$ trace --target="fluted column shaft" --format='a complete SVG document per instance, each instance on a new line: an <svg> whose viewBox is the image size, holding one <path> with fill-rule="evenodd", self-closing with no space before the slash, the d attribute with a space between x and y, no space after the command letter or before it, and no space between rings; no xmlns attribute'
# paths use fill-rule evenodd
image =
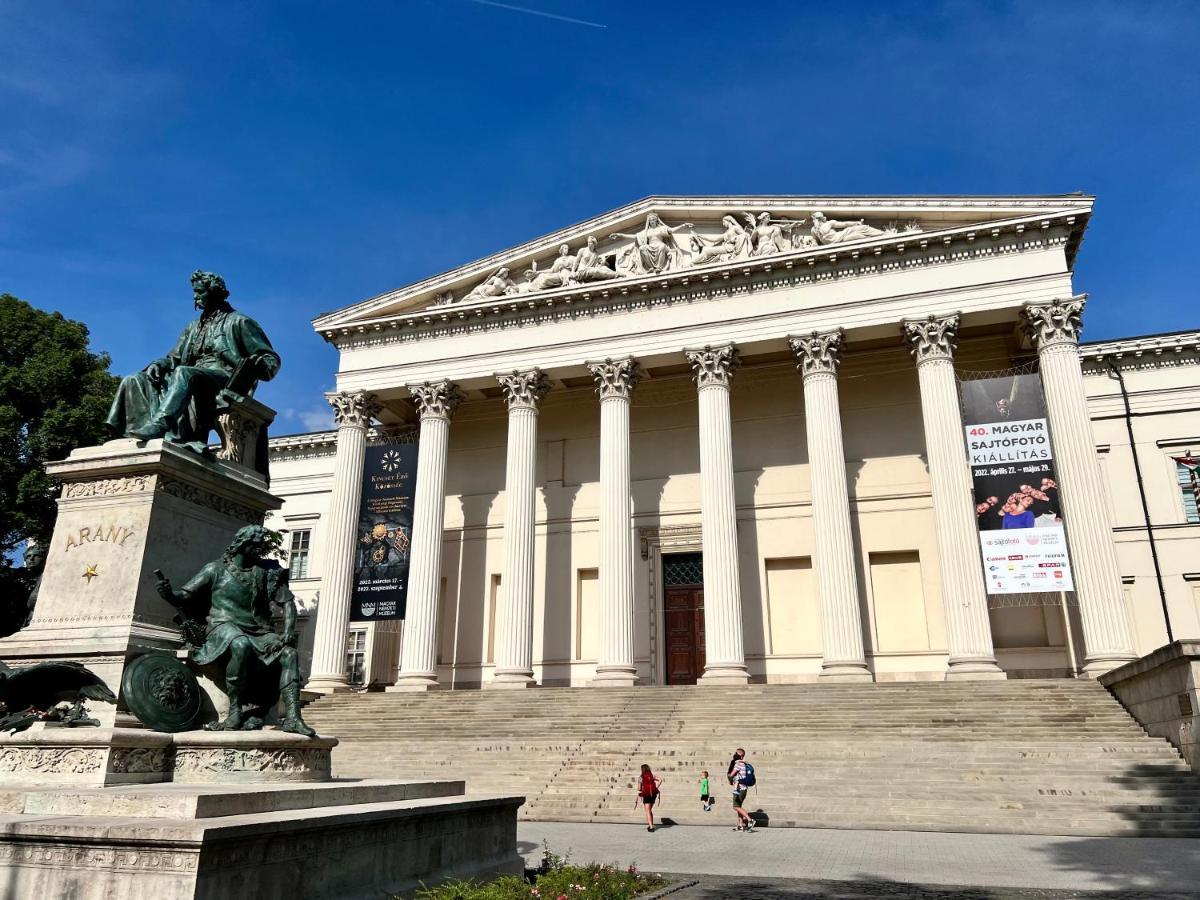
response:
<svg viewBox="0 0 1200 900"><path fill-rule="evenodd" d="M738 559L737 523L732 460L730 382L738 361L735 346L731 345L685 352L696 374L701 473L701 505L706 666L701 683L747 683L748 672L745 664Z"/></svg>
<svg viewBox="0 0 1200 900"><path fill-rule="evenodd" d="M464 398L457 386L447 381L409 386L420 416L420 434L410 550L410 563L405 624L396 690L426 690L438 687L436 664L443 531L445 503L445 483L450 421L454 410Z"/></svg>
<svg viewBox="0 0 1200 900"><path fill-rule="evenodd" d="M1083 674L1093 678L1136 658L1132 629L1125 601L1108 508L1100 499L1104 496L1078 350L1078 339L1086 294L1071 298L1026 306L1023 311L1026 330L1037 346L1072 568L1072 575L1086 647Z"/></svg>
<svg viewBox="0 0 1200 900"><path fill-rule="evenodd" d="M600 469L599 637L599 652L594 686L630 686L637 682L634 660L634 615L633 548L631 528L630 423L631 394L640 377L637 362L629 358L588 365L597 383L601 413Z"/></svg>
<svg viewBox="0 0 1200 900"><path fill-rule="evenodd" d="M499 613L496 620L495 670L491 687L528 687L534 685L532 664L537 432L538 406L550 387L544 373L536 369L498 376L508 404L508 435L505 490L504 559Z"/></svg>
<svg viewBox="0 0 1200 900"><path fill-rule="evenodd" d="M359 391L330 394L326 398L334 410L337 427L337 442L329 513L323 530L325 547L321 597L317 609L312 666L307 689L325 693L348 689L346 666L346 648L354 573L355 545L361 495L367 431L371 418L381 409L373 395Z"/></svg>
<svg viewBox="0 0 1200 900"><path fill-rule="evenodd" d="M810 471L815 547L815 571L821 615L821 632L823 656L821 678L848 681L872 681L864 656L861 613L850 518L837 374L845 338L840 330L789 339L803 376L806 433Z"/></svg>
<svg viewBox="0 0 1200 900"><path fill-rule="evenodd" d="M917 362L928 466L930 476L949 649L947 680L1002 679L1006 677L995 661L974 509L973 492L953 360L959 316L955 315L903 323L904 333Z"/></svg>

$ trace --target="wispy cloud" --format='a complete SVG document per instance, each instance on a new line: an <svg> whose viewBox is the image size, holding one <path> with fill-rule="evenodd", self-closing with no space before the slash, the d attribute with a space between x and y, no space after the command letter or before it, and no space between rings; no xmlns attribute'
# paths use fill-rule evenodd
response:
<svg viewBox="0 0 1200 900"><path fill-rule="evenodd" d="M470 0L478 4L541 17L573 24L577 24L600 29L606 29L607 25L548 12L499 2L495 0Z"/></svg>

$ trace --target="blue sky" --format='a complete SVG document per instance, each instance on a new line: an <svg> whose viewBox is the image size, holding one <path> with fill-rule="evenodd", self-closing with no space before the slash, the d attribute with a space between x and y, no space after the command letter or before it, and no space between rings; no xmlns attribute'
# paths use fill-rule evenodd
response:
<svg viewBox="0 0 1200 900"><path fill-rule="evenodd" d="M1098 207L1077 265L1076 287L1092 294L1085 337L1091 339L1200 327L1196 301L1200 254L1192 250L1200 189L1200 64L1200 5L1193 3L904 3L515 1L525 12L475 0L395 0L389 3L0 2L0 290L84 321L122 374L164 352L191 314L188 274L199 266L225 275L237 305L259 318L284 356L284 370L259 396L282 412L275 433L322 428L329 418L320 394L331 387L337 354L312 333L309 318L654 193L1095 193Z"/></svg>

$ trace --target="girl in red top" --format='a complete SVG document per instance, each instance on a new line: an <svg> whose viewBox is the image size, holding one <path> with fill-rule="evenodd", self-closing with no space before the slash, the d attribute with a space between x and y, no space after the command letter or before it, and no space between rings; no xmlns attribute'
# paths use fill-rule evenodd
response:
<svg viewBox="0 0 1200 900"><path fill-rule="evenodd" d="M642 763L638 789L638 795L643 805L646 819L648 832L654 832L653 807L659 796L659 786L663 783L663 779L655 776L648 765Z"/></svg>

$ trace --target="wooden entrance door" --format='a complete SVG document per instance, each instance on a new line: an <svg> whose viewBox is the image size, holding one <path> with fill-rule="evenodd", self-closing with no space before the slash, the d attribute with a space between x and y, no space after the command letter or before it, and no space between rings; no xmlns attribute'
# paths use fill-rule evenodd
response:
<svg viewBox="0 0 1200 900"><path fill-rule="evenodd" d="M665 587L664 607L666 642L666 684L695 684L698 678L704 671L705 659L703 589L700 585Z"/></svg>

